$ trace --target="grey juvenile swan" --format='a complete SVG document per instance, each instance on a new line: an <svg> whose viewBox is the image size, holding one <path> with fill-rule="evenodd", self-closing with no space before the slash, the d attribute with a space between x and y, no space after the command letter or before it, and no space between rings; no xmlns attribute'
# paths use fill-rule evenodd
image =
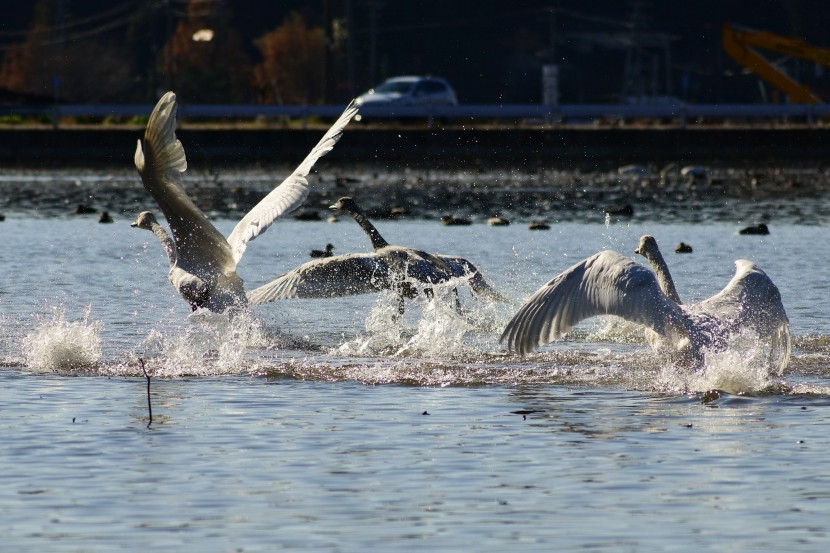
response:
<svg viewBox="0 0 830 553"><path fill-rule="evenodd" d="M741 259L736 261L736 274L721 292L696 304L681 305L671 277L653 238L645 235L636 251L648 258L655 268L656 274L631 259L611 250L602 251L565 270L537 291L508 323L501 337L509 347L522 355L561 336L581 320L598 315L614 315L645 326L646 339L653 350L682 365L695 369L701 369L706 351L722 351L729 347L730 339L744 329L752 330L770 349L768 362L769 368L781 372L788 364L790 352L790 338L787 318L778 289L764 272L751 261Z"/></svg>
<svg viewBox="0 0 830 553"><path fill-rule="evenodd" d="M200 307L219 312L231 307L243 307L248 303L241 278L236 274L236 267L249 242L266 230L277 218L301 205L308 193L307 176L316 161L332 149L348 123L358 110L351 103L292 174L249 211L235 227L227 239L215 228L203 213L187 196L180 183L180 175L188 168L184 148L175 135L176 123L176 95L168 91L158 102L149 119L143 141L139 140L135 154L135 164L145 187L153 197L166 218L172 233L171 238L150 212L142 212L131 226L152 231L165 247L170 264L169 280L194 311Z"/></svg>
<svg viewBox="0 0 830 553"><path fill-rule="evenodd" d="M430 286L456 278L465 280L474 294L480 294L501 300L505 299L487 283L473 264L461 257L431 254L417 249L390 245L363 213L351 197L342 197L331 208L350 214L368 235L374 249L373 253L350 253L307 262L249 294L251 303L261 303L294 297L305 298L333 297L374 292L391 289L399 292L399 312L403 312L404 298L417 296L418 291L412 284L413 279L426 285L425 293L431 294Z"/></svg>

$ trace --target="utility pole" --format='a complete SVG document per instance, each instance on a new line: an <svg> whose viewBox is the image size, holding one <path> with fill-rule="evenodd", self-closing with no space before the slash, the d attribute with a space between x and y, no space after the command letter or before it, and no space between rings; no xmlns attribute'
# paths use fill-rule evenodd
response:
<svg viewBox="0 0 830 553"><path fill-rule="evenodd" d="M380 10L383 5L383 0L369 0L368 4L370 9L369 13L370 21L370 58L369 62L370 68L370 86L376 84L377 64L377 26Z"/></svg>

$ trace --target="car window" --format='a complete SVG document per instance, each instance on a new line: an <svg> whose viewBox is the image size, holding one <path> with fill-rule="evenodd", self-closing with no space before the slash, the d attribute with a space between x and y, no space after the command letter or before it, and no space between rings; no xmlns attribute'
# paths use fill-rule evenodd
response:
<svg viewBox="0 0 830 553"><path fill-rule="evenodd" d="M419 90L424 94L437 94L446 92L446 87L442 82L438 81L425 81L419 86Z"/></svg>
<svg viewBox="0 0 830 553"><path fill-rule="evenodd" d="M414 82L400 81L394 81L390 82L385 82L374 89L376 93L394 93L407 94L412 90L415 83Z"/></svg>

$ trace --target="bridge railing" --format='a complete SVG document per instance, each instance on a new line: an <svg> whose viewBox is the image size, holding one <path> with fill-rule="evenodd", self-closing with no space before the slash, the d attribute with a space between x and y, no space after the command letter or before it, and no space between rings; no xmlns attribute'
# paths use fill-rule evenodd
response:
<svg viewBox="0 0 830 553"><path fill-rule="evenodd" d="M460 125L495 124L557 125L580 124L623 124L641 121L683 125L695 123L796 124L812 125L822 120L830 119L830 105L766 104L682 104L648 105L584 104L564 105L522 104L476 104L452 106L421 106L367 105L360 108L360 119L367 122L390 120L423 120L430 125L437 121ZM216 119L226 121L251 121L263 118L297 120L306 125L313 119L335 119L343 110L344 105L215 105L182 103L179 108L179 117L189 121ZM154 106L147 104L56 104L52 105L0 105L0 117L49 118L56 126L63 118L106 118L125 119L148 116Z"/></svg>

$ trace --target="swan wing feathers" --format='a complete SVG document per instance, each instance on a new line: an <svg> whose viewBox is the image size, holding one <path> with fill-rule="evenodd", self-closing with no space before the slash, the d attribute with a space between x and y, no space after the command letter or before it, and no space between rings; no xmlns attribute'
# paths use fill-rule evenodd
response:
<svg viewBox="0 0 830 553"><path fill-rule="evenodd" d="M178 265L189 270L208 267L213 271L233 271L236 265L224 236L214 227L203 213L188 197L181 185L181 174L188 168L184 148L176 136L176 94L168 91L158 102L149 118L143 142L139 140L135 154L135 164L145 188L151 194L168 221L176 244Z"/></svg>
<svg viewBox="0 0 830 553"><path fill-rule="evenodd" d="M715 316L726 324L736 328L749 326L762 337L767 337L777 333L782 325L788 325L788 321L779 290L766 273L749 260L741 259L735 261L736 271L733 277L722 291L697 305L697 310Z"/></svg>
<svg viewBox="0 0 830 553"><path fill-rule="evenodd" d="M341 136L346 126L359 110L353 100L337 120L289 177L267 195L244 216L229 235L228 240L232 250L234 259L238 264L249 242L265 231L278 217L299 207L308 195L308 185L307 176L318 159L331 151Z"/></svg>
<svg viewBox="0 0 830 553"><path fill-rule="evenodd" d="M389 271L384 259L373 253L365 254L347 254L312 260L301 265L270 282L248 293L249 304L260 304L288 298L326 298L377 292L390 287Z"/></svg>
<svg viewBox="0 0 830 553"><path fill-rule="evenodd" d="M679 311L661 292L655 276L651 271L616 252L607 250L598 253L567 269L538 290L515 315L505 328L500 340L507 341L508 347L523 355L544 344L559 338L579 322L590 317L600 315L615 315L632 322L645 325L661 334L666 333L671 317Z"/></svg>

